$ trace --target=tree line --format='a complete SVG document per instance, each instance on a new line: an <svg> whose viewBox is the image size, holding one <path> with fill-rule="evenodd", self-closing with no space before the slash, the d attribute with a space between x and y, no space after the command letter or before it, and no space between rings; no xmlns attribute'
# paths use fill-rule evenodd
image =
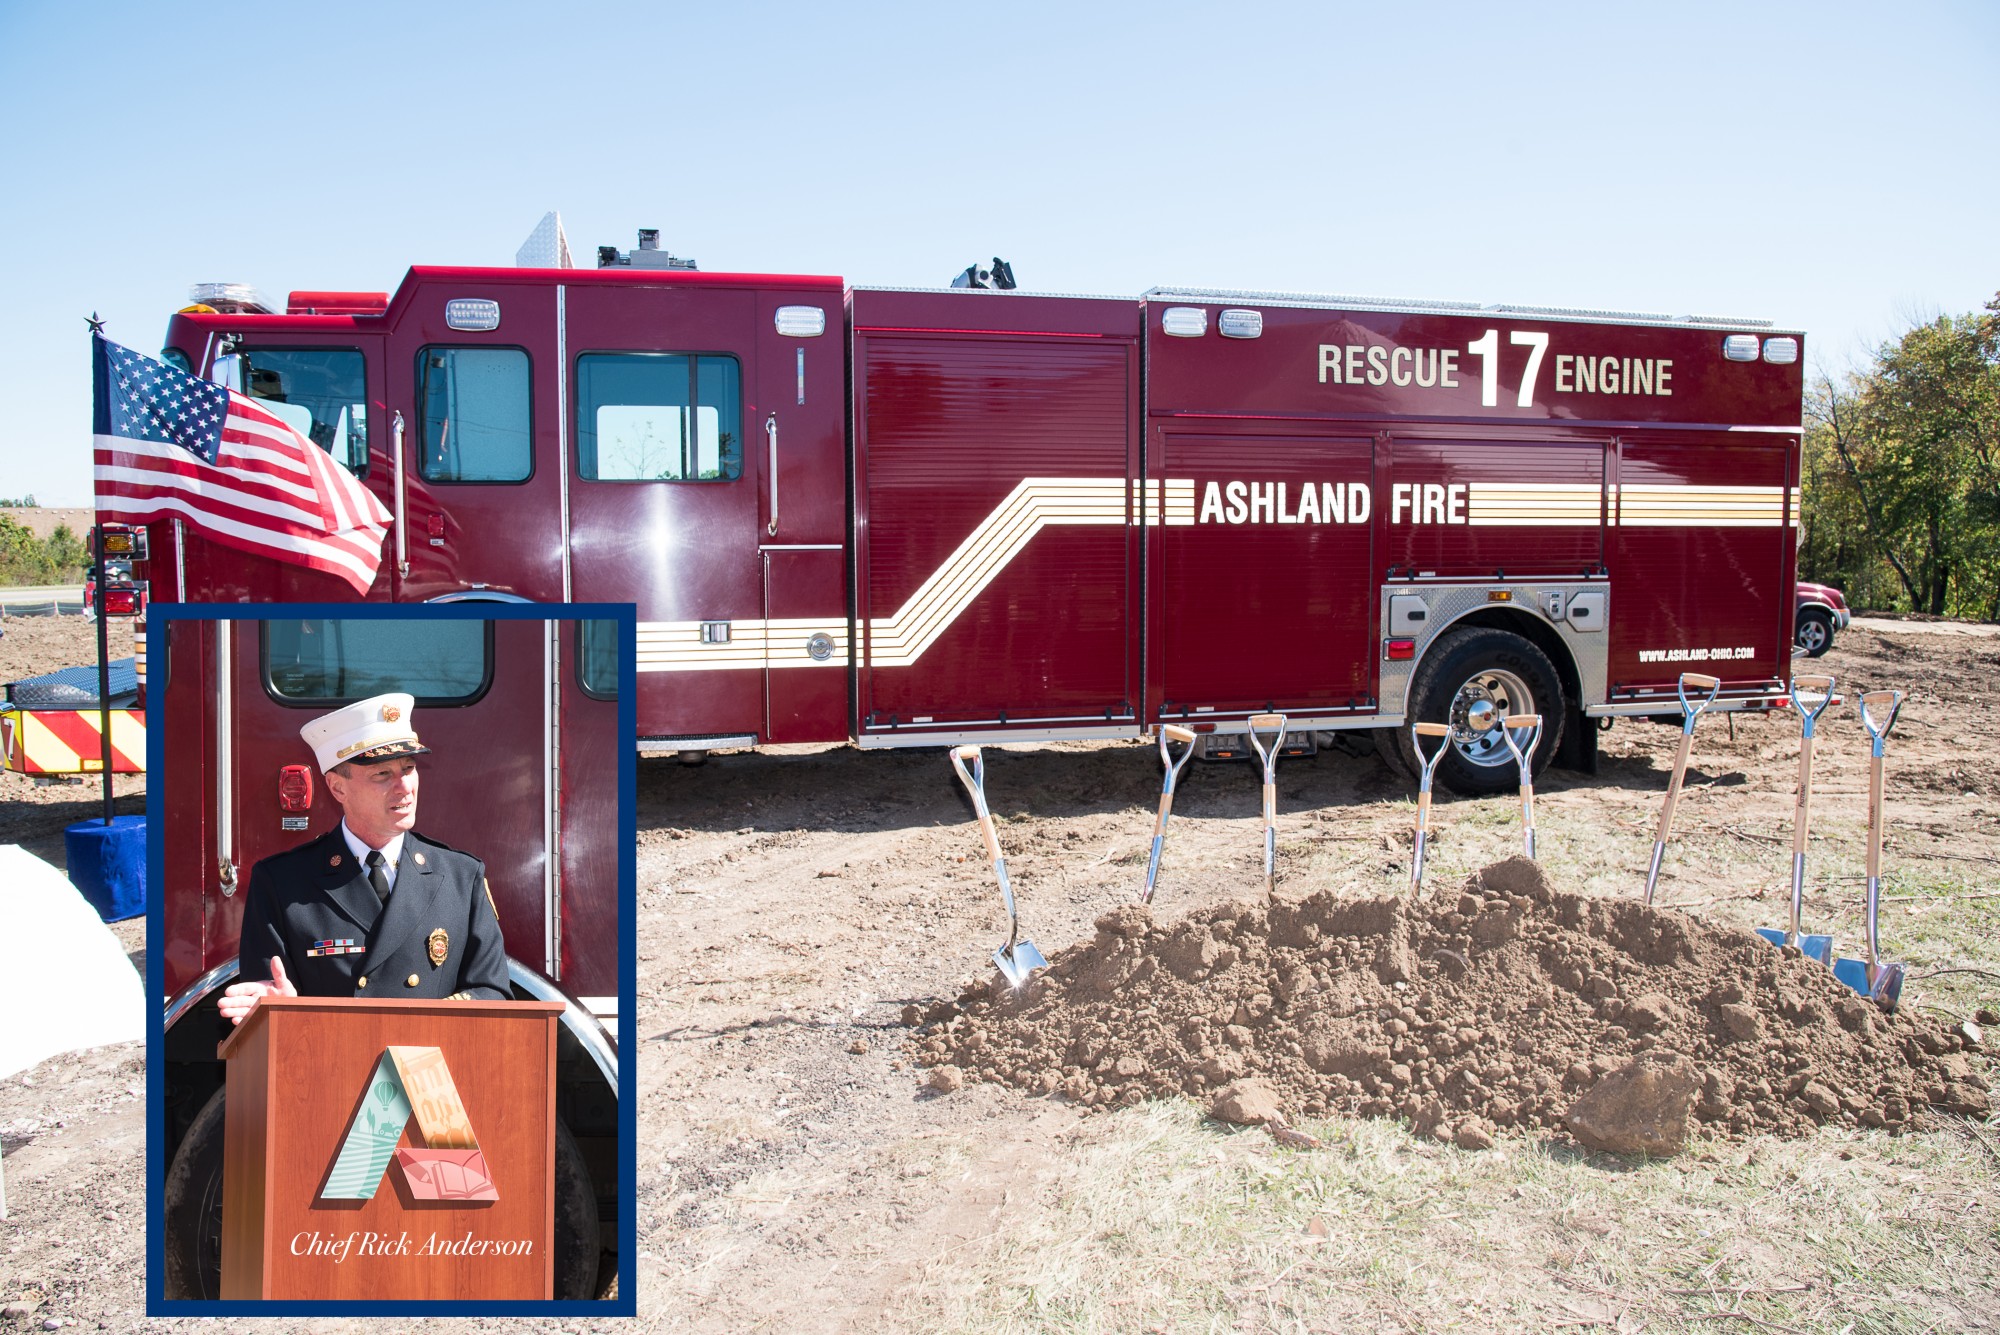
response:
<svg viewBox="0 0 2000 1335"><path fill-rule="evenodd" d="M1940 316L1879 347L1864 366L1838 378L1822 375L1807 391L1803 447L1800 577L1842 587L1853 606L2000 621L2000 293L1979 312Z"/></svg>
<svg viewBox="0 0 2000 1335"><path fill-rule="evenodd" d="M0 585L76 584L81 582L91 561L86 544L67 524L57 526L46 539L37 537L31 529L5 514L6 505L0 505Z"/></svg>

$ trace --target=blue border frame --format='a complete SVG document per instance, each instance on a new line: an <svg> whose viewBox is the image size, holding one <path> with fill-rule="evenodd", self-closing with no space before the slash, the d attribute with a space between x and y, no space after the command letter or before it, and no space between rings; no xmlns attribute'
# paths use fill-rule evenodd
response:
<svg viewBox="0 0 2000 1335"><path fill-rule="evenodd" d="M624 833L619 852L619 1184L619 1294L614 1299L571 1301L205 1301L164 1299L164 1009L164 877L162 840L149 837L147 932L147 1238L146 1313L148 1317L229 1316L569 1316L628 1317L636 1315L637 1282L636 1135L636 746L622 748L619 778L620 825ZM150 679L157 681L167 672L167 631L172 621L252 621L314 617L398 620L616 620L621 626L619 725L627 742L636 736L636 612L633 603L514 604L481 602L445 604L305 603L261 604L155 604L147 609L147 649ZM165 693L149 690L147 702L147 817L150 832L163 826L164 724Z"/></svg>

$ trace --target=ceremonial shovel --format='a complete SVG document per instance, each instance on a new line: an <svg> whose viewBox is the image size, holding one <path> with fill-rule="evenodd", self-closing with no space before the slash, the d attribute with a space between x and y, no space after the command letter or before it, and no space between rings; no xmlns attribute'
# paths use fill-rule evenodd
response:
<svg viewBox="0 0 2000 1335"><path fill-rule="evenodd" d="M1019 937L1017 909L994 825L983 791L983 761L978 746L963 746L951 750L951 762L970 793L988 853L992 863L1010 920L1010 933L1007 943L992 954L993 961L1014 987L1022 987L1034 970L1046 966L1046 960L1033 943Z"/></svg>
<svg viewBox="0 0 2000 1335"><path fill-rule="evenodd" d="M1410 885L1411 897L1417 897L1423 871L1434 774L1436 767L1450 747L1450 727L1446 723L1418 723L1411 724L1411 737L1413 748L1421 763L1414 841L1414 853ZM1425 758L1422 748L1421 737L1443 738L1435 752Z"/></svg>
<svg viewBox="0 0 2000 1335"><path fill-rule="evenodd" d="M1757 933L1775 945L1794 945L1815 960L1831 968L1833 947L1830 935L1806 935L1800 931L1810 808L1811 765L1816 722L1833 698L1835 679L1829 676L1793 677L1789 700L1802 717L1802 734L1793 844L1792 883L1789 926L1785 930L1758 928ZM1804 695L1816 698L1818 703L1809 707L1803 700Z"/></svg>
<svg viewBox="0 0 2000 1335"><path fill-rule="evenodd" d="M1151 845L1141 903L1151 904L1161 860L1169 815L1179 773L1194 753L1196 736L1191 730L1173 725L1165 725L1160 729L1159 747L1165 774ZM1178 760L1172 755L1169 742L1181 743L1184 747Z"/></svg>
<svg viewBox="0 0 2000 1335"><path fill-rule="evenodd" d="M1536 855L1536 842L1533 807L1532 757L1538 743L1542 722L1540 714L1522 714L1507 717L1500 721L1505 742L1516 760L1520 781L1519 788L1523 821L1523 844L1525 856L1532 861ZM1529 734L1525 747L1517 742L1515 736L1517 730Z"/></svg>
<svg viewBox="0 0 2000 1335"><path fill-rule="evenodd" d="M1263 763L1263 810L1265 825L1265 867L1268 897L1275 894L1275 768L1285 737L1287 722L1285 715L1272 713L1251 716L1246 720L1247 738ZM1275 736L1268 750L1259 739L1258 733L1260 729L1275 729Z"/></svg>
<svg viewBox="0 0 2000 1335"><path fill-rule="evenodd" d="M1865 693L1859 703L1860 716L1871 737L1870 805L1866 889L1866 931L1867 959L1838 958L1833 964L1835 976L1855 991L1876 1001L1884 1010L1895 1010L1904 979L1904 966L1899 963L1883 964L1879 949L1880 866L1884 818L1884 760L1886 739L1894 726L1905 696L1900 690ZM1887 708L1886 718L1878 725L1872 710Z"/></svg>
<svg viewBox="0 0 2000 1335"><path fill-rule="evenodd" d="M1690 756L1695 725L1699 717L1714 701L1721 685L1719 678L1698 674L1684 673L1679 676L1678 693L1683 715L1683 730L1657 831L1646 881L1645 902L1650 906L1654 900L1655 891L1672 825L1672 819ZM1689 701L1687 690L1690 685L1708 690L1708 696L1697 705Z"/></svg>

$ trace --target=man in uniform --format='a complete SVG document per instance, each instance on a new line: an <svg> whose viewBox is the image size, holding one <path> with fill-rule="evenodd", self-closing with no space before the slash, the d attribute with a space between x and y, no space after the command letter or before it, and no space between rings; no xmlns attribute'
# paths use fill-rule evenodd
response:
<svg viewBox="0 0 2000 1335"><path fill-rule="evenodd" d="M238 982L226 989L218 1004L221 1013L239 1025L261 996L349 996L374 998L511 1000L502 936L480 860L414 833L420 775L414 757L428 753L411 726L413 696L394 692L358 702L308 722L301 731L344 818L320 839L258 862L251 873L240 937Z"/></svg>

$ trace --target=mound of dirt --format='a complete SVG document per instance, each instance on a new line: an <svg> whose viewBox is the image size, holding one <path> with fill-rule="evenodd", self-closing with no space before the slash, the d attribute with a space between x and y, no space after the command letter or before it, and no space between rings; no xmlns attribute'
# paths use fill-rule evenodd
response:
<svg viewBox="0 0 2000 1335"><path fill-rule="evenodd" d="M1926 1105L1984 1114L1989 1102L1965 1039L1931 1017L1883 1013L1798 952L1676 911L1553 891L1534 863L1517 857L1484 869L1445 900L1341 899L1326 890L1297 901L1231 903L1162 928L1142 905L1125 905L1098 918L1095 939L1063 951L1021 991L980 986L911 1018L919 1058L940 1088L980 1079L1102 1107L1179 1094L1213 1105L1241 1105L1244 1083L1275 1095L1281 1116L1406 1115L1420 1132L1477 1146L1496 1128L1569 1129L1595 1147L1670 1150L1676 1114L1731 1136L1805 1133L1822 1124L1904 1127Z"/></svg>

